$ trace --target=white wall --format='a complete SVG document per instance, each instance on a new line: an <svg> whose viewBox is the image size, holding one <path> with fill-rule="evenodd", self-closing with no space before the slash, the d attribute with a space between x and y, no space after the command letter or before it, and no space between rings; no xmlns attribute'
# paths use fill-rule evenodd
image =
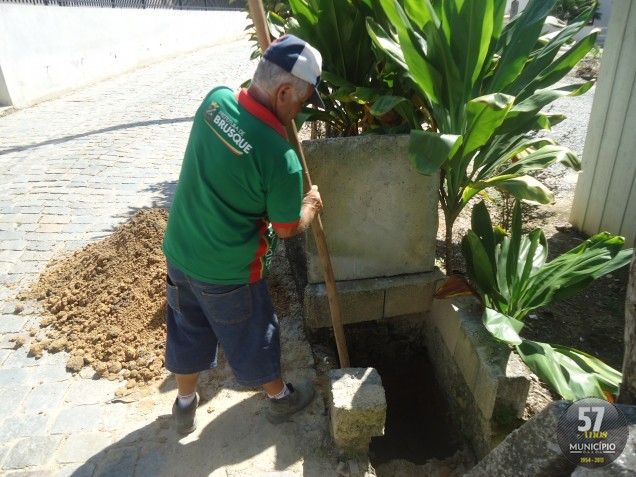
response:
<svg viewBox="0 0 636 477"><path fill-rule="evenodd" d="M636 238L636 162L633 155L636 147L636 61L633 48L636 43L636 3L625 0L614 1L606 45L603 55L583 154L582 171L578 179L570 219L574 226L589 235L605 230L613 234L625 236L627 246L631 246Z"/></svg>
<svg viewBox="0 0 636 477"><path fill-rule="evenodd" d="M148 63L213 44L242 36L247 23L246 14L239 11L197 11L121 9L0 4L0 105L23 107Z"/></svg>

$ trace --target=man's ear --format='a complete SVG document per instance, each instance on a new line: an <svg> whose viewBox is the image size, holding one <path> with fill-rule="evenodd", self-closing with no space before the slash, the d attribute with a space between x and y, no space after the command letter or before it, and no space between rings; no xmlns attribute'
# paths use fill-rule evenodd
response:
<svg viewBox="0 0 636 477"><path fill-rule="evenodd" d="M282 103L287 103L293 100L293 88L291 84L285 83L280 85L276 91L276 96L278 101Z"/></svg>

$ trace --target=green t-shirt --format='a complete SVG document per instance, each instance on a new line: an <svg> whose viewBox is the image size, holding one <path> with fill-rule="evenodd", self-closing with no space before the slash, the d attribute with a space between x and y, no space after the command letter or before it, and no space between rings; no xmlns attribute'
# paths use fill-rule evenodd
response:
<svg viewBox="0 0 636 477"><path fill-rule="evenodd" d="M163 244L164 254L177 268L197 279L208 283L229 284L253 283L264 277L272 257L276 238L270 222L279 227L293 227L299 223L302 200L302 168L294 150L286 140L283 126L270 111L250 97L245 89L236 95L227 87L218 87L211 91L196 112L171 209Z"/></svg>

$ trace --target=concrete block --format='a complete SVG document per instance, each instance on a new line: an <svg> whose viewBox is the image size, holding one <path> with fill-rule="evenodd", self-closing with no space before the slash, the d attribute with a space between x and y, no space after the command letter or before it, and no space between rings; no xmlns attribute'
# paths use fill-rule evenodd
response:
<svg viewBox="0 0 636 477"><path fill-rule="evenodd" d="M330 371L329 375L331 384L330 399L331 428L335 443L344 450L355 453L359 452L366 453L372 436L383 436L386 417L386 399L380 376L374 368L344 368Z"/></svg>
<svg viewBox="0 0 636 477"><path fill-rule="evenodd" d="M339 295L343 324L378 320L383 318L421 314L429 311L432 301L432 295L436 284L443 275L438 270L432 272L413 274L391 277L344 281L336 283ZM324 284L310 284L306 286L304 294L304 306L306 322L309 327L316 328L331 326L331 316L326 288Z"/></svg>
<svg viewBox="0 0 636 477"><path fill-rule="evenodd" d="M475 386L477 382L477 378L481 365L481 361L473 342L464 334L460 332L455 350L454 359L470 390L474 392Z"/></svg>
<svg viewBox="0 0 636 477"><path fill-rule="evenodd" d="M352 280L432 271L434 267L436 235L438 223L437 192L439 181L438 175L424 176L417 173L408 159L408 134L322 139L303 142L303 149L313 181L319 186L324 203L322 222L336 280ZM310 284L324 281L319 257L312 233L307 233L308 277Z"/></svg>
<svg viewBox="0 0 636 477"><path fill-rule="evenodd" d="M459 308L453 304L451 300L443 300L435 299L432 304L431 311L431 317L430 322L432 326L438 330L444 343L448 349L452 356L455 350L456 345L459 334Z"/></svg>
<svg viewBox="0 0 636 477"><path fill-rule="evenodd" d="M473 394L474 394L475 401L485 419L491 419L495 405L498 389L499 380L492 372L491 368L485 362L481 362L479 371L477 375L475 386Z"/></svg>
<svg viewBox="0 0 636 477"><path fill-rule="evenodd" d="M563 455L558 444L556 429L559 418L568 405L567 401L556 401L551 403L540 413L536 415L521 427L508 435L504 441L485 457L466 475L470 477L506 477L529 476L541 477L569 475L574 467Z"/></svg>
<svg viewBox="0 0 636 477"><path fill-rule="evenodd" d="M401 276L386 278L386 285L384 309L384 317L400 316L425 312L429 311L432 305L434 291L438 282L444 278L444 275L438 268L432 272L426 273L405 275Z"/></svg>
<svg viewBox="0 0 636 477"><path fill-rule="evenodd" d="M377 320L382 319L384 304L384 290L379 286L379 282L372 280L357 280L346 282L337 282L337 286L342 316L342 320L344 324ZM324 284L310 284L305 288L304 299L304 305L306 324L311 328L318 328L331 326L331 315L326 288Z"/></svg>
<svg viewBox="0 0 636 477"><path fill-rule="evenodd" d="M504 374L499 379L496 401L495 405L499 412L509 413L520 419L523 415L530 388L530 377L531 372L523 362L519 356L513 352L508 351L508 358L506 362Z"/></svg>

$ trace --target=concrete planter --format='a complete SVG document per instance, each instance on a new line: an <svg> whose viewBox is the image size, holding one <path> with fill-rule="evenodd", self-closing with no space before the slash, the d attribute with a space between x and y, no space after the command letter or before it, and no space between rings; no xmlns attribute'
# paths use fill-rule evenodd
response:
<svg viewBox="0 0 636 477"><path fill-rule="evenodd" d="M408 135L384 135L304 141L303 148L313 183L318 184L325 206L322 219L335 277L340 291L344 323L350 323L425 312L429 309L436 282L444 276L434 266L438 217L437 200L438 175L424 176L417 173L408 159ZM305 308L307 321L310 327L316 328L331 325L322 269L312 233L306 233L307 280L309 284L305 289Z"/></svg>
<svg viewBox="0 0 636 477"><path fill-rule="evenodd" d="M313 182L318 185L325 204L322 218L336 280L354 280L414 273L431 272L434 268L436 234L438 225L437 198L438 176L421 176L408 160L408 135L383 135L303 141L303 147ZM309 232L307 244L308 278L309 283L325 282L313 238Z"/></svg>
<svg viewBox="0 0 636 477"><path fill-rule="evenodd" d="M516 424L523 413L529 389L528 370L507 347L494 341L481 322L482 308L473 299L433 300L434 290L446 278L434 265L438 222L438 175L427 177L418 174L408 160L408 135L393 136L367 136L305 141L303 147L313 182L318 185L325 204L322 219L337 285L344 324L387 319L395 329L405 330L415 341L424 340L441 388L446 395L457 426L478 456L486 455ZM308 232L303 243L287 241L288 252L296 259L296 279L303 280L305 321L310 330L331 326L331 317L322 270L312 232Z"/></svg>

